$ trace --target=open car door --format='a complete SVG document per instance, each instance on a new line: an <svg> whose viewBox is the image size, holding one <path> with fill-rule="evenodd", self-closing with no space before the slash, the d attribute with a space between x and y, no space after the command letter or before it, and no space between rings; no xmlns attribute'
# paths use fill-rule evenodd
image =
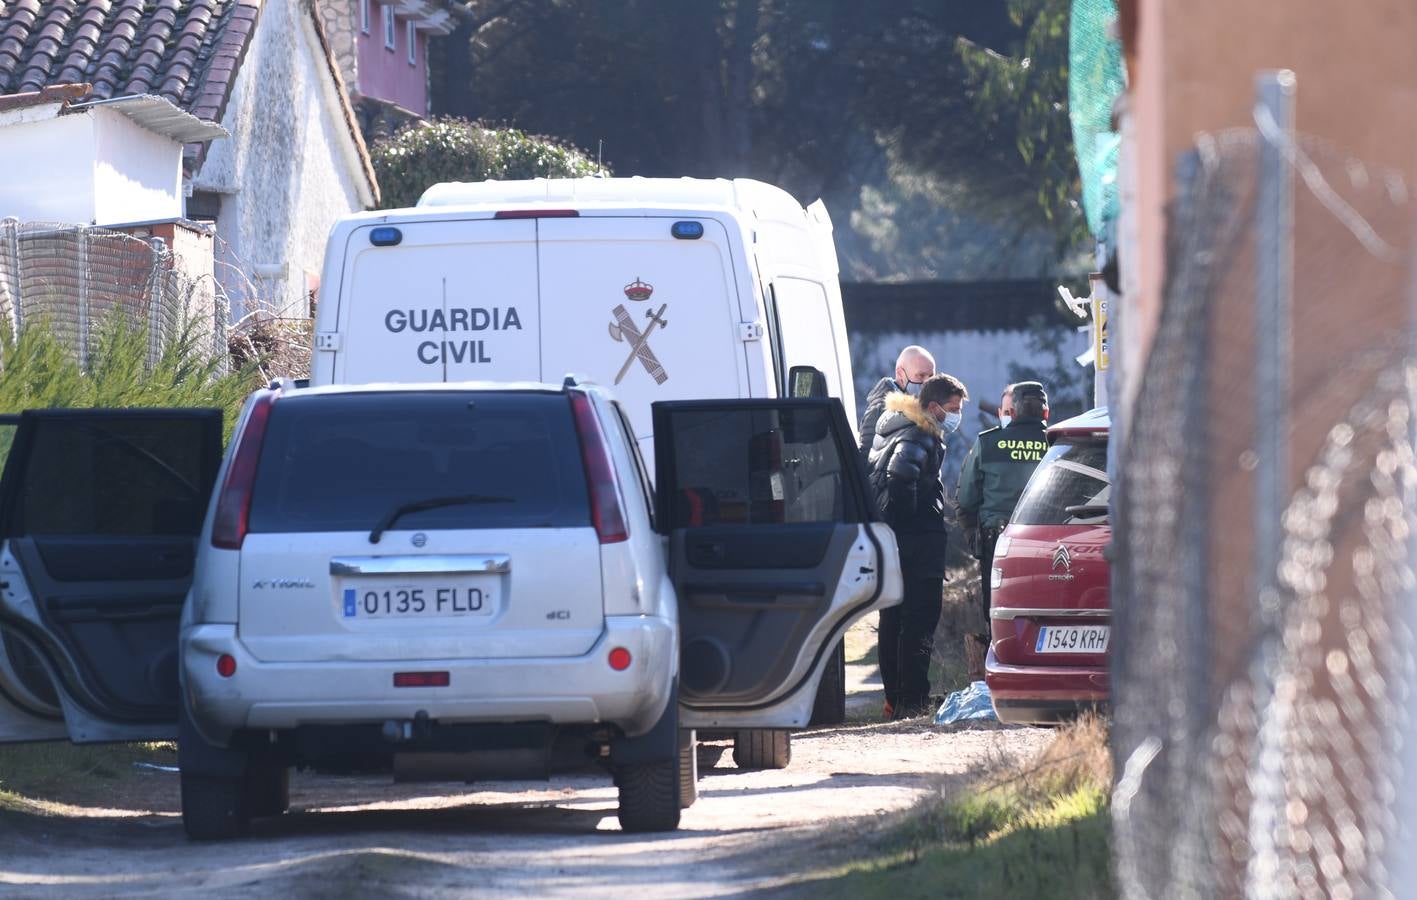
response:
<svg viewBox="0 0 1417 900"><path fill-rule="evenodd" d="M902 589L895 538L871 504L849 424L838 399L817 398L664 402L653 405L657 476L658 528L669 537L670 572L678 595L681 636L680 685L682 728L791 728L807 725L822 672L849 625L871 611L899 603Z"/></svg>
<svg viewBox="0 0 1417 900"><path fill-rule="evenodd" d="M175 738L178 701L177 642L180 614L192 578L197 543L221 457L222 412L208 409L136 410L30 410L17 418L0 488L0 742L70 737L77 742Z"/></svg>

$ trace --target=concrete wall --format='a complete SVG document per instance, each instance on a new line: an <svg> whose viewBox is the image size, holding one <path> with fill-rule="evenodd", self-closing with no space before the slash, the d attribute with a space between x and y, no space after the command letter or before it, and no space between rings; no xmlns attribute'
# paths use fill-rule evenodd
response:
<svg viewBox="0 0 1417 900"><path fill-rule="evenodd" d="M230 297L235 318L259 305L291 315L307 315L306 293L321 269L325 241L334 219L364 207L362 177L328 68L300 0L267 0L222 122L233 137L214 143L193 186L224 195L218 222L218 279Z"/></svg>
<svg viewBox="0 0 1417 900"><path fill-rule="evenodd" d="M182 193L181 146L171 139L146 130L114 110L99 108L82 115L93 117L95 143L94 172L94 221L99 225L176 218L182 215Z"/></svg>
<svg viewBox="0 0 1417 900"><path fill-rule="evenodd" d="M374 2L371 11L371 28L368 34L358 33L358 77L357 90L360 95L388 101L419 115L425 115L428 110L427 83L427 37L425 32L415 31L416 64L409 65L406 20L396 16L395 47L389 50L385 45L382 15L384 7Z"/></svg>

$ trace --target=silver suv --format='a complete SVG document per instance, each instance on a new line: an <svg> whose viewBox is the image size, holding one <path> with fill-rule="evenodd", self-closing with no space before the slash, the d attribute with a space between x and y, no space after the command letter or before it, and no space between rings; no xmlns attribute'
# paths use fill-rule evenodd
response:
<svg viewBox="0 0 1417 900"><path fill-rule="evenodd" d="M79 742L179 738L184 826L194 839L236 836L253 817L285 812L290 766L378 765L400 780L488 780L539 777L599 764L610 770L620 791L620 825L638 831L673 829L696 794L695 729L736 733L740 764L785 764L787 730L809 721L818 680L844 630L862 614L898 602L901 589L893 535L875 519L840 403L824 399L675 402L653 408L657 477L651 482L622 412L606 391L568 379L565 385L397 385L259 391L246 404L223 460L220 415L213 410L36 410L19 417L1 487L0 740L69 739Z"/></svg>

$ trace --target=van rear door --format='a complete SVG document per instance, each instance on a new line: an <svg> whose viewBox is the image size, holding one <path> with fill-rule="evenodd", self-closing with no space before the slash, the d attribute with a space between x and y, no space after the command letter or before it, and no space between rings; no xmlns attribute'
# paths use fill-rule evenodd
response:
<svg viewBox="0 0 1417 900"><path fill-rule="evenodd" d="M663 400L749 397L745 346L739 337L740 320L732 245L723 223L707 218L585 217L539 219L540 301L545 314L541 332L542 381L557 382L570 370L612 389L623 405L642 447L651 433L650 404Z"/></svg>
<svg viewBox="0 0 1417 900"><path fill-rule="evenodd" d="M534 381L540 377L536 221L485 219L363 226L351 234L338 313L340 334L332 383L465 381L469 380Z"/></svg>

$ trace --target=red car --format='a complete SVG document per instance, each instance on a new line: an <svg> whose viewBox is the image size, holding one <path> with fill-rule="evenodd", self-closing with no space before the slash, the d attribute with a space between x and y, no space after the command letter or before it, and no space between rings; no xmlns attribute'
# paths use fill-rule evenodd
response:
<svg viewBox="0 0 1417 900"><path fill-rule="evenodd" d="M1098 408L1048 428L1050 447L1019 500L1010 523L997 542L992 571L991 645L986 662L986 680L999 720L1012 723L1044 723L1058 721L1087 708L1105 707L1109 696L1107 654L1110 635L1109 565L1103 553L1110 540L1107 446L1110 422L1106 408Z"/></svg>

